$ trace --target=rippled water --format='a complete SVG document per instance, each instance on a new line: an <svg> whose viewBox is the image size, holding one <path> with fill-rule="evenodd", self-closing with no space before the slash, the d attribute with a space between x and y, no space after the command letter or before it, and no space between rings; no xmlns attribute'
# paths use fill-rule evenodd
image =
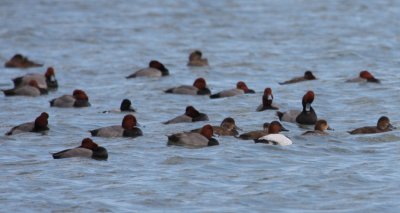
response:
<svg viewBox="0 0 400 213"><path fill-rule="evenodd" d="M50 131L48 135L22 134L9 137L0 136L0 205L3 212L20 211L126 211L239 212L243 211L268 212L400 212L399 131L375 135L349 135L346 131L365 125L374 125L381 115L389 116L395 126L400 126L398 110L399 97L400 37L400 2L395 0L369 1L313 1L299 0L271 1L82 1L5 1L0 5L0 61L4 62L17 52L27 55L30 59L55 67L60 87L57 91L37 98L21 97L0 97L0 134L4 133L15 125L32 120L44 110L50 114ZM219 137L220 146L201 149L190 149L166 146L166 135L203 126L204 122L190 124L162 125L161 122L183 113L184 107L190 104L209 115L211 124L219 124L224 117L231 116L244 131L261 129L262 123L277 119L274 111L255 112L265 87L272 87L275 100L282 110L299 109L302 95L309 89L315 90L316 98L313 105L319 117L326 119L335 130L326 137L306 137L300 135L305 129L294 124L283 123L295 144L287 147L262 145L227 137ZM135 114L145 135L135 139L114 139L94 138L96 142L109 150L109 161L82 159L53 160L49 153L77 146L83 138L89 136L87 130L121 123L122 114L102 114L101 111L118 107L123 98L130 98L138 112ZM244 80L257 94L210 101L207 97L192 97L163 94L163 90L179 84L190 84L199 76L206 78L213 92L233 87L238 80ZM85 89L93 106L85 109L70 109L50 108L48 101L63 94L68 94L77 88ZM152 59L158 59L170 69L171 76L159 79L124 79L127 75L144 66ZM44 72L44 68L34 68L26 70L8 69L1 67L0 88L12 87L10 79L30 72ZM210 68L187 68L187 55L194 49L201 49L210 62ZM345 79L354 77L363 69L371 70L383 84L344 84ZM309 68L320 80L282 86L277 83L299 75Z"/></svg>

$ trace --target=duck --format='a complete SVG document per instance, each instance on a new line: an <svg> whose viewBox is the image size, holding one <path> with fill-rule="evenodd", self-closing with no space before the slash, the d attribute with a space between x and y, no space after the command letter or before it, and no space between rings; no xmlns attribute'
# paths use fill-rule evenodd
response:
<svg viewBox="0 0 400 213"><path fill-rule="evenodd" d="M171 124L188 122L207 121L209 120L208 116L205 114L200 112L192 106L187 106L185 110L185 113L163 123L164 124Z"/></svg>
<svg viewBox="0 0 400 213"><path fill-rule="evenodd" d="M284 135L279 133L281 130L282 132L282 126L278 121L274 121L270 123L268 129L268 134L264 136L254 140L256 144L257 143L264 143L268 144L285 146L293 144L293 142L288 138Z"/></svg>
<svg viewBox="0 0 400 213"><path fill-rule="evenodd" d="M272 90L271 88L265 88L263 97L262 98L262 104L257 107L256 111L272 110L277 110L280 108L272 104L273 101L273 97Z"/></svg>
<svg viewBox="0 0 400 213"><path fill-rule="evenodd" d="M126 112L130 113L132 112L136 112L136 111L132 106L132 104L130 100L128 99L123 99L122 101L119 109L110 110L106 111L103 111L103 113L109 113L113 112L117 113Z"/></svg>
<svg viewBox="0 0 400 213"><path fill-rule="evenodd" d="M44 75L39 74L35 73L32 73L12 79L13 83L14 83L14 87L18 87L29 84L29 81L34 80L39 83L38 84L39 88L46 89L57 89L58 85L58 83L55 77L55 72L53 67L48 67Z"/></svg>
<svg viewBox="0 0 400 213"><path fill-rule="evenodd" d="M53 107L60 107L65 108L74 107L78 108L83 107L88 107L92 105L89 103L89 99L85 92L83 90L77 89L75 90L74 90L72 95L64 95L57 98L51 100L50 102L50 106Z"/></svg>
<svg viewBox="0 0 400 213"><path fill-rule="evenodd" d="M321 119L317 121L314 127L314 130L312 131L307 131L302 134L303 135L328 135L328 133L324 131L329 130L333 130L328 124L326 120L322 119Z"/></svg>
<svg viewBox="0 0 400 213"><path fill-rule="evenodd" d="M23 68L38 67L42 67L43 65L44 64L40 64L33 61L31 61L26 57L20 54L15 54L12 58L5 63L5 67L10 68Z"/></svg>
<svg viewBox="0 0 400 213"><path fill-rule="evenodd" d="M196 50L191 53L190 52L189 58L189 62L188 60L187 66L208 66L208 59L206 58L202 58L202 52L200 50Z"/></svg>
<svg viewBox="0 0 400 213"><path fill-rule="evenodd" d="M210 98L213 99L227 97L229 97L238 95L251 93L255 93L255 91L251 89L248 88L246 84L242 81L238 81L236 85L236 88L228 90L224 90L218 93L211 95Z"/></svg>
<svg viewBox="0 0 400 213"><path fill-rule="evenodd" d="M192 148L199 148L203 147L219 145L219 141L212 137L213 135L213 127L208 124L203 126L200 132L201 133L195 132L186 132L178 133L167 136L168 140L167 145L170 146L174 145L177 146L182 146Z"/></svg>
<svg viewBox="0 0 400 213"><path fill-rule="evenodd" d="M203 78L197 78L194 82L192 86L190 85L183 85L176 87L171 88L164 91L166 93L180 94L189 95L209 95L212 93L211 92L207 87L206 80Z"/></svg>
<svg viewBox="0 0 400 213"><path fill-rule="evenodd" d="M245 133L242 134L237 137L238 139L247 140L252 140L260 138L268 134L268 129L270 124L269 122L265 122L263 125L263 130L258 130L252 131ZM281 125L281 131L290 131L288 130Z"/></svg>
<svg viewBox="0 0 400 213"><path fill-rule="evenodd" d="M214 134L220 136L236 136L239 134L237 130L239 129L236 125L234 118L228 117L221 122L220 126L212 126ZM189 131L192 132L196 132L200 133L202 129L203 128L198 128L200 129L196 129Z"/></svg>
<svg viewBox="0 0 400 213"><path fill-rule="evenodd" d="M21 86L12 88L13 89L2 90L5 96L27 96L36 97L41 95L48 94L48 90L43 88L40 88L36 80L30 80L28 84L26 85Z"/></svg>
<svg viewBox="0 0 400 213"><path fill-rule="evenodd" d="M91 158L97 160L107 160L108 156L108 152L107 151L104 147L98 146L93 140L89 138L86 138L82 140L81 145L75 148L69 149L64 150L56 153L51 153L53 158L57 159L76 157Z"/></svg>
<svg viewBox="0 0 400 213"><path fill-rule="evenodd" d="M143 135L143 133L140 128L137 127L137 121L135 116L131 114L129 114L124 116L123 120L121 125L117 125L104 127L88 131L90 132L92 136L107 137L129 137L133 138L138 137Z"/></svg>
<svg viewBox="0 0 400 213"><path fill-rule="evenodd" d="M45 134L49 129L48 126L48 122L49 114L45 112L43 112L34 120L36 121L24 123L14 127L5 134L6 135L13 135L26 132L33 132Z"/></svg>
<svg viewBox="0 0 400 213"><path fill-rule="evenodd" d="M369 134L380 133L384 132L391 131L394 129L396 129L396 127L392 126L392 125L389 118L385 116L381 116L378 120L377 125L375 126L367 126L355 129L351 131L348 132L351 134Z"/></svg>
<svg viewBox="0 0 400 213"><path fill-rule="evenodd" d="M146 77L157 77L168 76L169 74L169 70L160 62L156 60L153 60L149 62L149 66L150 67L141 69L130 75L125 78L127 78Z"/></svg>
<svg viewBox="0 0 400 213"><path fill-rule="evenodd" d="M305 70L304 76L300 77L296 77L291 79L284 82L281 82L278 84L282 85L296 83L304 81L312 80L316 80L317 78L313 75L312 71L307 70L306 72Z"/></svg>
<svg viewBox="0 0 400 213"><path fill-rule="evenodd" d="M380 83L380 80L375 78L369 71L365 70L359 73L359 77L353 78L346 81L347 82L351 83L358 82L362 83L363 82Z"/></svg>
<svg viewBox="0 0 400 213"><path fill-rule="evenodd" d="M307 91L305 95L303 96L302 103L303 109L302 111L296 110L290 110L286 112L282 112L278 111L276 116L278 116L280 121L292 122L294 123L296 122L300 124L309 125L315 125L315 124L317 120L317 116L314 110L311 106L315 96L313 91Z"/></svg>

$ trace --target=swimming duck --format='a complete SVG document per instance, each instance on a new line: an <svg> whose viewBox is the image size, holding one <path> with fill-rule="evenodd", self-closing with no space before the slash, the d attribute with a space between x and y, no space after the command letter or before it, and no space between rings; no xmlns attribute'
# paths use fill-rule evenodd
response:
<svg viewBox="0 0 400 213"><path fill-rule="evenodd" d="M324 120L322 119L317 121L314 127L314 130L312 131L307 131L302 134L303 135L327 135L329 134L324 131L327 130L334 130L330 128L326 120Z"/></svg>
<svg viewBox="0 0 400 213"><path fill-rule="evenodd" d="M134 138L143 135L142 130L135 126L137 126L137 121L135 116L131 114L127 114L123 119L121 125L117 125L105 127L100 128L88 131L90 132L92 136L107 137L130 137Z"/></svg>
<svg viewBox="0 0 400 213"><path fill-rule="evenodd" d="M296 77L287 81L279 83L280 85L296 83L309 80L316 80L316 78L311 71L305 71L304 76L300 77Z"/></svg>
<svg viewBox="0 0 400 213"><path fill-rule="evenodd" d="M351 82L349 83L356 82L365 82L380 83L380 80L375 78L369 71L364 70L359 73L359 77L358 77L351 79L350 79L345 82Z"/></svg>
<svg viewBox="0 0 400 213"><path fill-rule="evenodd" d="M213 99L218 98L229 97L244 94L251 93L255 93L255 91L251 89L248 88L246 84L242 81L240 81L236 83L236 88L228 90L224 90L218 93L212 95L209 97Z"/></svg>
<svg viewBox="0 0 400 213"><path fill-rule="evenodd" d="M203 113L201 113L196 109L192 106L187 106L184 114L176 117L163 123L164 124L172 124L186 122L191 122L204 121L208 121L209 119L207 115Z"/></svg>
<svg viewBox="0 0 400 213"><path fill-rule="evenodd" d="M36 67L40 67L44 65L31 61L26 57L20 54L15 54L10 60L5 63L5 67L10 68L25 68Z"/></svg>
<svg viewBox="0 0 400 213"><path fill-rule="evenodd" d="M207 87L207 86L206 82L204 78L198 78L194 81L193 86L187 85L183 85L176 87L171 88L163 92L168 93L180 94L193 95L210 95L211 93L211 92Z"/></svg>
<svg viewBox="0 0 400 213"><path fill-rule="evenodd" d="M81 146L75 148L69 149L64 150L56 153L52 153L52 155L54 159L58 159L76 157L81 157L90 158L98 160L107 160L108 156L108 154L107 150L103 147L99 146L95 143L89 138L82 139Z"/></svg>
<svg viewBox="0 0 400 213"><path fill-rule="evenodd" d="M252 131L245 133L242 134L237 137L238 138L244 140L251 140L258 139L268 134L268 130L270 123L266 122L263 125L263 130L258 130ZM290 131L288 130L281 125L281 131Z"/></svg>
<svg viewBox="0 0 400 213"><path fill-rule="evenodd" d="M277 115L281 121L292 122L296 122L300 124L310 125L314 125L315 124L317 120L317 116L314 110L311 106L311 104L313 101L315 96L313 91L309 91L303 96L302 103L303 109L302 111L296 110L290 110L286 112L277 112Z"/></svg>
<svg viewBox="0 0 400 213"><path fill-rule="evenodd" d="M58 83L55 77L55 75L54 68L50 67L49 66L44 75L33 73L28 74L13 79L14 85L14 87L18 87L29 84L30 80L35 80L38 84L39 88L48 89L55 89L58 87Z"/></svg>
<svg viewBox="0 0 400 213"><path fill-rule="evenodd" d="M65 108L70 107L87 107L91 106L89 102L89 99L85 92L82 90L76 89L78 90L74 90L72 95L64 95L57 98L51 100L50 102L50 106L53 107L61 107Z"/></svg>
<svg viewBox="0 0 400 213"><path fill-rule="evenodd" d="M228 117L221 122L220 126L212 126L214 134L216 135L223 136L234 136L238 135L238 131L236 130L240 129L236 126L234 118ZM202 128L198 129L191 130L191 132L196 132L200 133L202 129Z"/></svg>
<svg viewBox="0 0 400 213"><path fill-rule="evenodd" d="M380 133L384 132L391 131L394 129L395 129L390 122L389 118L385 116L383 116L379 118L379 119L376 126L368 126L355 129L351 131L348 132L351 134L367 134Z"/></svg>
<svg viewBox="0 0 400 213"><path fill-rule="evenodd" d="M153 60L149 62L149 66L150 67L141 69L130 75L125 78L145 77L158 77L165 76L169 75L169 71L163 64L158 61L154 60Z"/></svg>
<svg viewBox="0 0 400 213"><path fill-rule="evenodd" d="M202 58L202 52L198 50L194 50L189 56L189 60L187 64L189 66L208 66L208 59L206 58Z"/></svg>
<svg viewBox="0 0 400 213"><path fill-rule="evenodd" d="M48 113L44 112L43 113L34 120L36 121L24 123L14 127L4 135L13 135L25 132L29 132L46 133L47 130L49 130L48 125L48 120L49 116Z"/></svg>
<svg viewBox="0 0 400 213"><path fill-rule="evenodd" d="M271 122L268 128L268 134L258 139L254 139L255 143L264 143L268 144L285 146L290 145L293 143L291 140L284 135L283 134L279 134L280 131L282 131L282 126L278 121L275 121Z"/></svg>
<svg viewBox="0 0 400 213"><path fill-rule="evenodd" d="M123 99L123 101L122 101L119 109L110 110L106 111L103 111L103 113L109 113L113 112L117 113L124 112L135 112L135 110L136 109L132 108L132 104L130 100L128 99Z"/></svg>
<svg viewBox="0 0 400 213"><path fill-rule="evenodd" d="M264 90L264 94L262 98L262 104L257 107L256 111L273 110L278 110L279 108L272 103L273 101L273 97L272 90L271 88L267 88Z"/></svg>
<svg viewBox="0 0 400 213"><path fill-rule="evenodd" d="M39 87L38 83L34 80L30 80L28 84L18 87L14 87L13 89L3 90L2 91L4 92L5 96L30 96L34 97L49 93L48 92L47 89L41 88Z"/></svg>
<svg viewBox="0 0 400 213"><path fill-rule="evenodd" d="M218 145L219 145L219 142L214 138L212 138L213 134L213 127L210 125L204 125L201 130L200 133L194 132L188 132L178 133L168 136L168 141L167 145L169 146L172 145L189 147L196 148Z"/></svg>

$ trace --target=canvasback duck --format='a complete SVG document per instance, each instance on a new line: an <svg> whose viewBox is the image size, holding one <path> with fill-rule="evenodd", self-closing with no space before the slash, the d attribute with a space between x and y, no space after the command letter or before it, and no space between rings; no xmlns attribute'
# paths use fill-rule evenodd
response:
<svg viewBox="0 0 400 213"><path fill-rule="evenodd" d="M44 134L49 130L48 125L48 120L49 116L48 113L44 112L34 120L36 121L24 123L14 127L4 135L13 135L26 132L35 132Z"/></svg>
<svg viewBox="0 0 400 213"><path fill-rule="evenodd" d="M385 116L383 116L379 118L379 119L376 126L368 126L355 129L351 131L348 132L351 134L367 134L380 133L384 132L391 131L394 129L395 129L390 122L389 118Z"/></svg>
<svg viewBox="0 0 400 213"><path fill-rule="evenodd" d="M169 71L163 64L158 61L154 60L153 60L149 62L149 66L150 67L141 69L130 75L125 78L147 77L158 77L165 76L169 75Z"/></svg>
<svg viewBox="0 0 400 213"><path fill-rule="evenodd" d="M208 66L208 59L206 58L202 58L202 52L198 50L194 50L189 56L189 60L187 64L187 66Z"/></svg>
<svg viewBox="0 0 400 213"><path fill-rule="evenodd" d="M272 104L273 100L272 88L267 88L264 90L264 94L262 98L262 104L257 107L256 111L273 110L277 110L280 108Z"/></svg>
<svg viewBox="0 0 400 213"><path fill-rule="evenodd" d="M268 144L285 146L290 145L293 143L291 140L284 135L283 134L279 134L280 131L282 131L282 126L278 121L275 121L271 122L268 128L268 134L258 139L254 139L255 143L264 143Z"/></svg>
<svg viewBox="0 0 400 213"><path fill-rule="evenodd" d="M52 153L53 158L56 159L69 158L74 157L78 157L91 158L97 160L107 160L108 156L108 154L107 150L103 147L99 146L89 138L82 139L81 146L75 148L69 149L64 150L56 153Z"/></svg>
<svg viewBox="0 0 400 213"><path fill-rule="evenodd" d="M171 124L187 122L207 121L209 120L208 116L205 114L200 112L192 106L187 106L184 114L176 117L163 123L164 124Z"/></svg>
<svg viewBox="0 0 400 213"><path fill-rule="evenodd" d="M255 93L255 91L251 89L248 88L246 84L242 81L240 81L236 83L236 88L228 90L224 90L218 93L212 95L209 97L213 99L218 98L229 97L244 94L251 93Z"/></svg>
<svg viewBox="0 0 400 213"><path fill-rule="evenodd" d="M245 133L242 134L237 137L238 138L244 140L251 140L258 139L268 134L268 130L270 123L266 122L263 125L263 130L258 130L252 131ZM281 125L281 130L279 131L289 131Z"/></svg>
<svg viewBox="0 0 400 213"><path fill-rule="evenodd" d="M359 73L359 77L358 77L351 79L350 79L345 82L351 82L349 83L357 82L361 82L359 83L365 82L380 83L380 80L375 78L369 71L364 70Z"/></svg>
<svg viewBox="0 0 400 213"><path fill-rule="evenodd" d="M14 87L18 87L29 84L30 80L35 80L38 84L39 88L48 89L57 89L58 85L58 83L55 77L55 73L54 68L50 67L49 66L44 75L33 73L28 74L13 79Z"/></svg>
<svg viewBox="0 0 400 213"><path fill-rule="evenodd" d="M5 96L30 96L34 97L46 94L48 93L47 89L41 88L39 87L38 83L34 80L30 80L28 84L18 87L14 87L13 89L3 90L2 91L4 92Z"/></svg>
<svg viewBox="0 0 400 213"><path fill-rule="evenodd" d="M312 131L307 131L302 134L303 135L328 135L328 133L324 131L327 130L333 130L328 124L326 120L325 120L322 119L317 121L314 127L314 130Z"/></svg>
<svg viewBox="0 0 400 213"><path fill-rule="evenodd" d="M103 111L103 113L109 113L113 112L117 113L126 112L136 112L134 108L133 109L132 104L130 100L128 99L123 99L123 101L122 101L119 109L110 110L106 111Z"/></svg>
<svg viewBox="0 0 400 213"><path fill-rule="evenodd" d="M131 114L129 114L124 116L123 120L121 125L117 125L105 127L100 128L88 131L90 132L92 136L107 137L130 137L134 138L143 135L142 130L135 126L137 126L137 121L135 116Z"/></svg>
<svg viewBox="0 0 400 213"><path fill-rule="evenodd" d="M26 57L20 54L15 54L10 60L5 63L5 67L10 68L25 68L36 67L40 67L44 65L42 64L40 64L33 61L31 61Z"/></svg>
<svg viewBox="0 0 400 213"><path fill-rule="evenodd" d="M83 107L88 107L92 105L89 103L89 99L85 92L82 90L76 89L78 90L74 90L72 95L64 95L57 98L51 100L50 102L50 106L53 107L61 107L65 108L72 107L78 107L76 108Z"/></svg>
<svg viewBox="0 0 400 213"><path fill-rule="evenodd" d="M312 80L316 80L316 78L311 71L305 71L304 76L300 77L296 77L292 79L288 80L284 82L278 83L281 85L296 83L304 81Z"/></svg>
<svg viewBox="0 0 400 213"><path fill-rule="evenodd" d="M226 117L221 123L220 126L212 126L214 134L220 136L236 136L238 135L238 131L236 130L240 129L237 127L234 119L230 117ZM202 128L198 129L191 130L191 132L195 132L200 133L202 129Z"/></svg>
<svg viewBox="0 0 400 213"><path fill-rule="evenodd" d="M213 127L210 125L204 125L201 130L200 133L194 132L188 132L178 133L168 136L168 141L167 145L169 146L172 145L189 147L194 148L198 148L210 146L219 145L219 142L214 138L212 138L213 134Z"/></svg>
<svg viewBox="0 0 400 213"><path fill-rule="evenodd" d="M281 121L291 122L295 123L296 122L300 124L310 125L314 125L315 124L317 120L317 116L314 110L311 106L311 104L314 100L315 95L313 91L309 91L303 96L302 103L303 109L302 111L296 110L290 110L286 112L277 112L277 115Z"/></svg>
<svg viewBox="0 0 400 213"><path fill-rule="evenodd" d="M211 92L207 87L207 86L206 82L204 78L197 78L194 82L192 86L188 85L183 85L176 87L174 87L164 91L166 93L182 94L189 95L210 95L211 93Z"/></svg>

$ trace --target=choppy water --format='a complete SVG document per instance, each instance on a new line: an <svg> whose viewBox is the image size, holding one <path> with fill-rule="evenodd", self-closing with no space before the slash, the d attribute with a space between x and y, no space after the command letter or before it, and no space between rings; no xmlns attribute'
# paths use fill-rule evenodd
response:
<svg viewBox="0 0 400 213"><path fill-rule="evenodd" d="M400 212L399 131L375 135L350 136L346 131L360 126L373 125L381 115L388 115L395 126L400 126L399 104L400 30L400 2L395 0L369 1L320 1L316 0L252 1L18 1L5 0L0 4L0 61L4 62L17 52L25 54L31 59L55 67L60 87L57 91L37 98L17 97L0 97L0 134L4 133L15 125L32 120L43 111L48 112L51 131L46 136L23 134L10 137L0 136L0 211L61 211L143 212L147 211L216 212ZM275 111L255 112L265 87L272 87L274 94L274 102L284 110L300 108L301 96L310 88L317 94L313 106L320 118L325 118L335 130L326 137L305 137L300 135L305 130L294 124L283 123L295 144L287 147L261 145L226 137L219 137L220 146L201 149L187 149L179 147L167 147L165 135L202 126L205 122L190 124L162 125L161 123L183 112L186 105L191 104L209 115L211 124L219 124L224 117L231 116L244 131L260 129L263 122L276 120ZM130 98L138 112L135 114L145 135L135 139L114 139L94 138L96 142L109 150L109 160L104 162L87 159L53 160L49 153L77 146L83 138L90 136L86 130L121 123L122 114L100 114L101 111L118 107L123 98ZM198 75L206 78L213 92L233 87L238 80L244 80L257 94L218 100L211 100L205 97L192 97L163 94L163 90L175 85L191 84ZM78 87L88 92L93 107L83 109L62 109L49 107L48 100L70 92ZM160 79L127 79L123 78L152 59L158 59L170 69L171 76ZM0 88L11 87L11 78L30 72L44 72L44 67L26 70L8 69L1 67ZM201 49L212 65L206 68L187 68L187 55L194 49ZM344 84L345 79L356 76L363 69L371 70L383 84ZM307 69L312 69L319 80L298 84L281 86L277 83L302 74Z"/></svg>

